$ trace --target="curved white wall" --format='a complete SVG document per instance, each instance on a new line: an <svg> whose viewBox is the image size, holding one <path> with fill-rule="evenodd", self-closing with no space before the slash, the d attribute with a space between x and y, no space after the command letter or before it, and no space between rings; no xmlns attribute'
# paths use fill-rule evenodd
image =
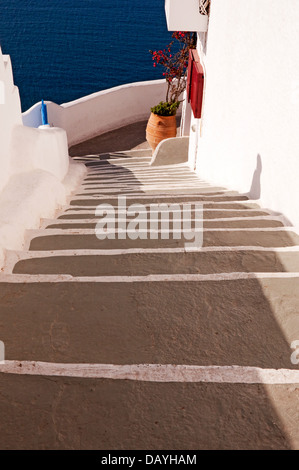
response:
<svg viewBox="0 0 299 470"><path fill-rule="evenodd" d="M59 128L35 129L20 125L13 128L10 152L10 168L12 174L16 174L34 171L37 169L46 171L52 174L61 182L68 172L69 164L69 159L66 134L64 130Z"/></svg>
<svg viewBox="0 0 299 470"><path fill-rule="evenodd" d="M4 56L0 48L0 268L4 265L6 249L21 249L26 229L38 228L42 217L53 217L58 207L66 203L68 194L74 189L85 172L85 166L77 163L70 162L68 151L66 131L59 128L51 128L37 129L24 126L22 122L20 99L18 89L14 84L11 64L9 56Z"/></svg>
<svg viewBox="0 0 299 470"><path fill-rule="evenodd" d="M38 169L47 171L51 173L61 181L62 181L68 170L69 162L67 140L65 131L61 129L32 129L23 125L22 120L20 98L18 88L14 85L12 69L10 58L8 55L3 55L0 48L0 100L0 173L0 192L7 184L13 175Z"/></svg>
<svg viewBox="0 0 299 470"><path fill-rule="evenodd" d="M7 183L11 173L9 156L10 152L11 137L14 126L22 124L20 100L18 88L14 86L12 72L11 62L9 56L3 55L0 48L0 71L1 93L0 116L0 192Z"/></svg>
<svg viewBox="0 0 299 470"><path fill-rule="evenodd" d="M299 0L249 0L212 0L206 54L202 54L206 70L206 85L201 134L197 136L197 171L204 178L249 194L253 198L260 198L262 204L271 209L283 213L294 225L299 226L298 200L299 196L299 58L298 50L299 36ZM195 143L190 150L190 154L195 152Z"/></svg>
<svg viewBox="0 0 299 470"><path fill-rule="evenodd" d="M150 114L150 109L161 101L165 101L166 91L166 83L164 79L158 80L132 83L101 91L71 102L60 105L50 102L46 102L47 106L49 123L54 126L66 129L69 145L70 146L101 134L138 121L147 120ZM39 102L23 114L23 121L24 125L32 127L38 127L41 123L40 110L41 104Z"/></svg>

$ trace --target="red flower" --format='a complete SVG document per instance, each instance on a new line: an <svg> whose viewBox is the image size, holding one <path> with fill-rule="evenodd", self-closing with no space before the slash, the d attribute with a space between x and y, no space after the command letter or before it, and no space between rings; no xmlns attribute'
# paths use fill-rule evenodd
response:
<svg viewBox="0 0 299 470"><path fill-rule="evenodd" d="M196 35L192 33L179 31L172 34L173 39L165 49L157 51L149 51L152 55L153 65L155 68L159 65L164 67L163 77L165 77L168 87L166 101L173 102L178 101L181 94L185 89L186 85L186 76L188 64L189 49L195 47L195 43ZM178 47L174 46L175 40L178 40Z"/></svg>

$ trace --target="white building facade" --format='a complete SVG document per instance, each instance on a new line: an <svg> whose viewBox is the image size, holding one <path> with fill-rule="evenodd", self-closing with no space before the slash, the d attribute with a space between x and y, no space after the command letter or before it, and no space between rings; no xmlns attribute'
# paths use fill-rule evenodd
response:
<svg viewBox="0 0 299 470"><path fill-rule="evenodd" d="M211 0L207 27L203 21L202 16L198 16L198 52L204 72L204 89L201 119L195 119L189 105L185 106L183 132L190 135L189 164L203 178L213 183L248 194L251 199L259 200L264 207L284 215L287 221L295 226L299 226L299 69L299 0ZM197 12L205 0L189 0L181 3L186 11L195 5ZM171 7L178 12L177 0L166 0L166 11ZM187 30L182 21L180 30ZM194 9L192 15L194 21Z"/></svg>

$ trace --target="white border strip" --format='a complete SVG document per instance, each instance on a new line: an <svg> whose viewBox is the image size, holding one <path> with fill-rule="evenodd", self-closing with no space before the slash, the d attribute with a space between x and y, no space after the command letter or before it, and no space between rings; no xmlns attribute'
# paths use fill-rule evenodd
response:
<svg viewBox="0 0 299 470"><path fill-rule="evenodd" d="M119 197L126 197L126 199L148 199L153 201L148 204L159 204L153 199L177 199L181 201L176 202L182 205L187 202L192 203L198 202L199 203L206 201L210 203L230 203L247 204L252 202L247 199L246 196L233 196L222 194L224 195L207 195L207 193L202 194L194 193L184 194L180 193L162 194L148 194L134 195L122 193L110 197L108 192L105 196L102 192L93 197L89 196L84 198L84 195L77 195L72 197L72 201L81 200L87 201L96 199L97 200L103 200L112 199L118 201ZM217 201L213 201L212 198L224 199L225 198L229 198L231 199ZM180 200L181 198L188 199L187 201Z"/></svg>
<svg viewBox="0 0 299 470"><path fill-rule="evenodd" d="M182 254L190 252L192 253L211 252L238 252L245 253L249 251L258 252L289 253L299 253L299 245L294 246L282 247L241 246L235 247L222 246L224 247L215 246L205 247L200 248L194 247L187 248L183 247L179 248L141 248L119 249L81 249L37 251L32 250L28 251L7 251L7 256L13 256L19 259L40 258L46 258L52 256L81 256L85 255L94 256L104 256L135 254L168 254L172 253L177 254Z"/></svg>
<svg viewBox="0 0 299 470"><path fill-rule="evenodd" d="M89 378L151 382L174 383L188 382L195 383L221 383L244 384L267 384L271 385L284 384L299 384L299 370L279 369L264 369L255 367L233 366L208 366L174 365L146 364L134 365L92 364L67 364L51 363L28 361L5 361L4 364L0 364L0 373L24 375Z"/></svg>
<svg viewBox="0 0 299 470"><path fill-rule="evenodd" d="M215 195L215 191L210 191L210 187L198 189L198 185L191 183L187 186L180 182L174 182L170 185L166 182L147 182L144 184L121 182L114 182L110 184L96 183L90 183L82 185L82 187L78 188L78 191L95 190L100 194L104 189L112 189L117 190L121 193L125 193L127 190L145 195L149 194L151 196L153 190L157 194L173 196L176 194L186 194L200 197L201 194L207 194L217 196L225 195L228 196L234 196L229 192L226 194L222 192ZM167 188L165 189L166 184Z"/></svg>
<svg viewBox="0 0 299 470"><path fill-rule="evenodd" d="M299 278L299 272L278 272L272 273L268 272L264 273L233 272L233 273L199 274L154 274L143 276L92 276L76 277L66 274L40 274L36 275L26 274L16 274L4 273L0 274L0 283L6 283L15 284L22 283L26 284L41 283L121 283L164 282L203 282L212 281L216 282L223 281L248 280L255 279L290 279Z"/></svg>
<svg viewBox="0 0 299 470"><path fill-rule="evenodd" d="M266 215L266 216L239 217L221 218L215 218L211 219L203 218L205 219L195 217L190 219L191 218L184 218L185 221L201 221L207 223L221 222L225 224L227 222L234 221L232 222L239 221L245 222L250 221L256 221L281 222L281 217L277 216ZM64 224L80 224L78 223L87 224L95 224L102 218L99 216L93 218L79 219L42 219L43 224L53 224L57 225ZM127 220L127 216L120 213L119 220ZM105 221L113 221L114 218L105 217ZM160 221L159 217L151 218L151 220L156 221Z"/></svg>
<svg viewBox="0 0 299 470"><path fill-rule="evenodd" d="M272 232L289 232L290 234L297 235L295 231L290 227L251 227L229 228L208 228L192 228L190 232L202 233L213 232L259 232L263 233ZM26 232L33 238L40 237L44 237L60 235L65 235L63 236L72 235L95 235L95 229L70 229L45 228L41 229L31 229ZM152 229L142 229L137 232L150 234L159 233L175 233L178 231L171 229L160 229L156 230ZM117 230L116 233L131 233L135 233L135 230ZM105 233L113 233L116 231L113 229L108 229Z"/></svg>
<svg viewBox="0 0 299 470"><path fill-rule="evenodd" d="M208 208L202 207L203 213L208 212L219 212L223 213L232 212L244 212L248 213L253 212L258 212L265 213L271 215L270 211L265 209L253 208L213 208ZM91 214L89 213L95 214L97 206L76 206L70 205L57 217L61 217L62 215L79 214ZM118 213L118 208L117 206L114 208L116 213ZM181 209L172 211L173 212L180 212L181 214ZM191 212L194 212L196 210L193 208L191 208ZM245 221L248 216L244 216ZM278 214L277 217L282 218ZM275 215L272 216L275 217ZM145 206L148 207L150 206ZM61 219L56 219L59 220ZM214 219L209 219L212 220Z"/></svg>

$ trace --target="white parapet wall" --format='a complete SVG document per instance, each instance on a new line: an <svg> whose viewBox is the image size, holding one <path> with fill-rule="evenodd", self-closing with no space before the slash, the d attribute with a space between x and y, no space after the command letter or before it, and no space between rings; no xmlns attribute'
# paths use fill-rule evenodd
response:
<svg viewBox="0 0 299 470"><path fill-rule="evenodd" d="M10 154L11 134L14 127L22 124L20 98L18 88L14 85L10 57L6 55L3 55L0 48L0 128L0 192L7 183L9 179L11 171L10 166Z"/></svg>
<svg viewBox="0 0 299 470"><path fill-rule="evenodd" d="M67 174L69 167L69 159L66 132L60 128L35 129L24 126L15 126L12 132L12 138L10 152L10 161L11 169L14 174L29 172L38 169L46 171L52 174L61 182Z"/></svg>
<svg viewBox="0 0 299 470"><path fill-rule="evenodd" d="M67 134L69 146L76 144L93 137L116 129L132 123L148 119L150 115L150 109L161 101L165 101L166 91L166 82L164 79L151 81L131 83L95 93L71 102L60 105L47 101L48 118L51 126L63 128ZM37 103L22 115L24 125L32 127L38 127L41 123L41 118L40 113L41 103Z"/></svg>
<svg viewBox="0 0 299 470"><path fill-rule="evenodd" d="M43 129L33 129L23 125L22 118L20 99L18 88L14 85L12 69L10 58L8 55L3 55L0 49L0 133L0 193L13 175L38 169L47 171L62 181L67 173L69 165L69 161L66 132L62 129L53 128Z"/></svg>
<svg viewBox="0 0 299 470"><path fill-rule="evenodd" d="M299 212L298 208L299 190L299 58L298 50L299 34L299 0L212 0L207 44L199 45L199 50L204 63L206 88L204 96L203 117L196 130L196 123L192 123L193 128L197 133L197 139L190 139L190 163L193 167L194 154L196 153L196 170L202 177L211 181L249 194L251 198L260 199L263 205L284 215L294 226L299 226Z"/></svg>
<svg viewBox="0 0 299 470"><path fill-rule="evenodd" d="M23 125L19 92L14 83L10 57L3 54L0 48L0 191L0 269L4 264L6 249L18 250L22 248L26 228L39 228L40 218L54 216L56 210L67 202L68 195L73 191L85 172L85 165L70 162L68 153L67 136L65 130L58 128L35 129Z"/></svg>

